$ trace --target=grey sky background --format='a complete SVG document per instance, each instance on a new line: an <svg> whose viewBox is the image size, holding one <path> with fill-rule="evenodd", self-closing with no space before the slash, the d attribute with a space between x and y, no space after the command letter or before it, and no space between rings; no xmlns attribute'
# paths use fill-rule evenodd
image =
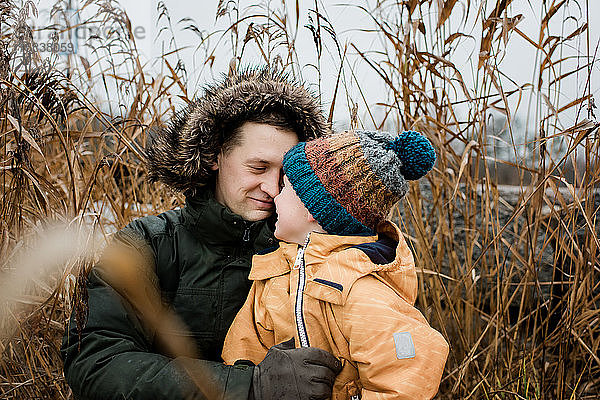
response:
<svg viewBox="0 0 600 400"><path fill-rule="evenodd" d="M215 63L211 72L204 66L205 54L197 49L200 39L197 34L183 28L193 22L201 31L210 32L224 29L229 25L225 17L215 22L218 1L195 1L165 0L175 37L175 45L183 50L176 55L185 63L188 79L188 85L192 90L213 79L213 72L226 72L231 52L231 44L228 36L211 38L210 45L217 47ZM364 32L375 27L372 17L358 7L375 8L376 1L355 1L323 0L318 3L319 11L327 17L335 30L340 44L353 43L363 49L379 49L382 45L377 34ZM120 0L134 27L138 29L137 47L148 69L157 74L165 73L164 64L157 61L161 55L175 48L168 32L159 33L157 1L145 0ZM386 100L385 87L370 68L355 55L350 57L356 80L346 74L348 98L337 98L342 107L336 106L335 120L343 124L348 120L350 106L347 101L358 103L360 119L370 128L358 84L370 106ZM495 58L505 76L501 78L506 91L515 87L511 80L521 84L534 81L541 54L535 52L532 46L513 32L504 51ZM567 9L554 17L549 26L551 34L566 36L584 22L589 12L589 52L593 56L600 40L600 0L584 0L577 3L571 0ZM456 51L448 57L457 66L470 89L476 84L477 64L481 35L481 25L473 22L478 11L489 16L493 1L488 1L487 10L469 9L470 21L458 29L473 38L458 39ZM309 9L314 9L315 1L301 0L296 48L303 79L316 85L318 79L314 65L317 61L315 48L310 31L304 26L308 23ZM536 41L544 9L541 0L515 0L509 7L508 16L524 15L517 27ZM333 95L339 62L332 39L325 37L326 50L321 61L321 81L324 105L328 105ZM569 78L561 87L559 106L573 100L587 92L586 86L587 68ZM538 87L527 92L534 97L523 99L517 111L515 97L510 100L518 118L525 119L528 113L540 113L543 102ZM562 56L576 56L567 64L574 69L585 63L587 44L584 35L565 46ZM466 7L466 0L459 0L449 21L452 30L457 28ZM51 8L52 0L39 0L38 5L40 12L36 25L41 26L49 19L47 11ZM591 92L597 98L600 93L600 65L596 62L592 70ZM585 116L575 108L561 116L561 121L566 127ZM243 64L256 64L262 62L259 53L250 47L244 54ZM239 1L240 10L251 15L253 2ZM434 26L438 16L435 6L430 14L422 17L433 20L425 26ZM288 1L289 15L295 19L295 2ZM83 1L71 0L72 8L80 10ZM85 56L87 49L79 43L78 54ZM557 93L548 93L543 87L541 92L554 99ZM478 6L477 1L471 1L471 7ZM428 44L417 43L424 50ZM179 22L187 17L194 21ZM280 1L273 1L273 6L279 6ZM173 63L177 56L173 55L169 58Z"/></svg>

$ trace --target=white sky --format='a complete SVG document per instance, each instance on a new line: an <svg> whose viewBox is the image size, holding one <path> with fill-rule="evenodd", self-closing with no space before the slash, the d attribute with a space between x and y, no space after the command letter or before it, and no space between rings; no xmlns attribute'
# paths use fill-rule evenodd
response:
<svg viewBox="0 0 600 400"><path fill-rule="evenodd" d="M224 28L227 24L223 18L214 23L218 1L195 1L165 0L176 36L177 47L186 47L179 55L186 64L190 88L199 88L209 77L202 69L204 58L202 52L194 52L199 40L197 35L188 30L181 30L187 23L178 23L184 18L192 18L200 30L210 32ZM331 21L341 44L354 43L364 49L382 47L376 36L360 31L374 26L370 16L358 8L339 3L339 0L323 0L319 2L320 11ZM159 37L157 0L120 0L134 27L145 31L145 38L137 41L138 50L149 63L173 47L164 32ZM535 75L536 55L530 44L516 34L512 33L504 54L496 59L506 76L502 78L505 88L512 89L511 79L519 83L531 82ZM574 1L569 1L568 16L562 11L551 20L550 29L551 34L565 36L585 21L586 6L589 2L589 30L590 52L592 56L600 39L600 0L581 0L582 8ZM459 30L468 35L472 35L474 39L463 38L455 42L460 46L450 59L458 67L470 90L474 86L481 35L481 26L468 23ZM317 81L314 69L308 65L316 63L316 54L310 31L304 27L308 22L309 9L314 7L314 1L300 0L298 37L296 47L304 79L313 83ZM517 27L536 41L543 11L540 0L514 0L509 7L508 16L523 14L524 18ZM371 105L384 100L385 88L372 70L363 63L356 63L356 77L367 100ZM334 54L324 54L321 61L323 100L326 106L331 99L337 74L338 60ZM561 88L559 107L585 93L587 69L569 78ZM231 43L226 39L219 43L222 55L217 54L214 70L218 72L226 71L229 60L226 55L231 54ZM361 94L353 83L349 90L350 98L359 103L359 116L369 126L365 107L360 100ZM591 93L597 98L600 94L600 65L597 61L593 68ZM459 0L450 19L453 30L465 10L466 0ZM43 25L43 20L52 0L41 0L37 3L40 10L39 25ZM336 121L348 121L348 106L336 108ZM257 53L247 52L243 62L256 64L260 59ZM584 53L587 44L576 39L570 42L574 49L579 49ZM527 101L521 103L518 113L523 118L527 111ZM291 16L295 17L295 1L287 1ZM363 0L351 4L373 6L375 2ZM584 63L584 58L570 62L573 68ZM575 107L573 113L566 115L567 124L575 119ZM240 9L245 9L251 2L240 1ZM423 17L437 19L437 11ZM325 39L329 49L334 49L333 41ZM477 9L469 10L471 20L475 17ZM83 1L71 0L74 8ZM489 15L491 6L483 13ZM425 26L436 26L426 21ZM572 49L570 56L578 53ZM472 6L479 2L471 0ZM210 43L215 45L216 37ZM417 43L424 48L425 43ZM600 109L596 113L600 118ZM273 1L276 6L280 1ZM569 55L566 49L564 55Z"/></svg>

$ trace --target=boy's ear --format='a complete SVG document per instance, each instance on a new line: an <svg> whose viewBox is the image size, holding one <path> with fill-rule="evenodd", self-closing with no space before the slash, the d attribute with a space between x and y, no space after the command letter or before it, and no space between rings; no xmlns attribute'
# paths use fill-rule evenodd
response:
<svg viewBox="0 0 600 400"><path fill-rule="evenodd" d="M313 217L311 213L307 211L307 216L306 218L308 223L313 225L312 230L313 232L324 233L328 233L322 227L317 220Z"/></svg>

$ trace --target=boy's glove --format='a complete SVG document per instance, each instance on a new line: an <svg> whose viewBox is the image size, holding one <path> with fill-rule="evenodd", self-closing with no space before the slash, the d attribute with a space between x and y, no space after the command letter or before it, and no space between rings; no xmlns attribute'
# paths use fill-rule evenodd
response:
<svg viewBox="0 0 600 400"><path fill-rule="evenodd" d="M327 399L331 397L333 383L342 366L339 360L326 351L312 347L294 349L294 338L270 348L263 361L254 368L252 390L255 400L316 400Z"/></svg>

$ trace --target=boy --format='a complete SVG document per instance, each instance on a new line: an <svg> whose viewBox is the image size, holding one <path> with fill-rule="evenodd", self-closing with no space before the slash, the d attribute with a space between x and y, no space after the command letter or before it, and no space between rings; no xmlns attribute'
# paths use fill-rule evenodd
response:
<svg viewBox="0 0 600 400"><path fill-rule="evenodd" d="M385 219L391 209L408 191L406 180L418 180L434 166L435 152L430 142L417 132L407 131L396 137L381 132L351 131L297 144L284 155L284 187L275 199L277 218L274 235L280 240L279 247L265 254L255 255L249 278L254 282L246 302L236 317L226 337L222 359L230 364L243 359L258 365L272 346L292 338L303 347L314 346L328 351L340 359L343 369L334 382L332 399L420 399L433 397L437 391L448 352L448 345L442 336L429 326L422 314L413 306L417 292L417 279L412 254L398 228ZM253 393L258 400L264 397L259 389Z"/></svg>

